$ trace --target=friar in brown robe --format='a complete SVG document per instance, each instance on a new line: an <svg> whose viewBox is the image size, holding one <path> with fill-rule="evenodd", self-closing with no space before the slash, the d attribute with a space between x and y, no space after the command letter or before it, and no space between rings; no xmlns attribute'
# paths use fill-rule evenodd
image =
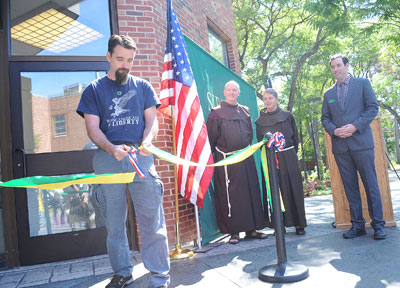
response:
<svg viewBox="0 0 400 288"><path fill-rule="evenodd" d="M219 167L215 167L214 174L214 182L215 204L217 219L221 233L227 233L231 234L231 239L230 243L235 244L239 241L239 232L247 231L246 238L257 238L261 239L266 238L266 234L254 231L265 227L261 193L254 158L251 157L239 163L231 165ZM225 86L224 93L226 100L222 102L210 112L207 122L208 135L215 162L219 161L252 144L253 136L252 122L248 107L237 104L237 98L240 93L239 86L236 82L230 81Z"/></svg>
<svg viewBox="0 0 400 288"><path fill-rule="evenodd" d="M275 133L280 131L283 135L286 143L284 151L276 152L279 165L278 173L279 177L279 185L285 210L283 214L284 224L287 227L296 226L296 234L303 235L306 224L304 201L303 183L298 163L297 153L298 149L298 132L294 117L289 111L282 110L278 105L278 95L274 89L269 88L264 92L263 99L266 108L261 109L259 118L255 121L256 127L256 134L258 141L262 140L267 132ZM267 217L267 227L273 227L271 213ZM264 196L266 191L264 179L263 180Z"/></svg>

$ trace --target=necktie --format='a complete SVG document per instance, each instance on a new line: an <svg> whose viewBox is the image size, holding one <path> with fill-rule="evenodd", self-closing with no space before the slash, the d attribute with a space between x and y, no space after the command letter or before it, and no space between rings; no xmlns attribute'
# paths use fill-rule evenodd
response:
<svg viewBox="0 0 400 288"><path fill-rule="evenodd" d="M339 102L341 106L341 108L344 108L345 98L345 84L343 83L339 83Z"/></svg>

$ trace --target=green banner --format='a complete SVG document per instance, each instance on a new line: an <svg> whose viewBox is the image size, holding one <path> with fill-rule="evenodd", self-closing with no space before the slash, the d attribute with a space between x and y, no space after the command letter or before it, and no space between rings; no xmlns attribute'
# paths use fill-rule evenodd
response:
<svg viewBox="0 0 400 288"><path fill-rule="evenodd" d="M199 96L205 119L207 119L211 109L217 106L224 98L223 91L226 82L233 80L239 83L241 92L238 101L241 104L249 107L251 116L253 120L253 131L255 131L254 121L258 116L257 100L255 89L236 74L214 58L189 38L185 36L185 40L191 65L197 86ZM209 189L205 197L203 204L203 210L200 210L200 219L202 230L202 235L203 243L208 243L221 235L218 226L215 213L214 196L214 188L212 182ZM254 155L256 163L259 180L261 180L260 153L258 150ZM254 136L253 143L256 143L256 137Z"/></svg>

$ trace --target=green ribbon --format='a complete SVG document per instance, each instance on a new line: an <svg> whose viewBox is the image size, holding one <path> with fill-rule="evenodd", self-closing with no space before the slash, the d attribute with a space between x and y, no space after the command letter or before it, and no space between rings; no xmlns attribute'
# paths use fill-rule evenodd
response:
<svg viewBox="0 0 400 288"><path fill-rule="evenodd" d="M65 188L74 184L103 184L124 183L128 183L133 182L135 172L130 173L125 173L103 174L98 175L90 174L77 174L65 176L34 176L11 180L6 182L0 182L0 186L7 187L27 188L52 189L61 189Z"/></svg>

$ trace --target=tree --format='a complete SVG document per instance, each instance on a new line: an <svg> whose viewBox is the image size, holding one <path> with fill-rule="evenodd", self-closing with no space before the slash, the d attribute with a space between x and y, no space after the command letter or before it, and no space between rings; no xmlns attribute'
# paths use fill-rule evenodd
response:
<svg viewBox="0 0 400 288"><path fill-rule="evenodd" d="M399 48L400 42L400 7L397 0L377 0L372 2L365 0L308 0L304 1L294 0L232 0L235 17L239 48L239 55L244 78L260 92L266 86L267 80L271 78L280 95L280 107L284 106L293 113L304 138L304 158L308 160L314 157L314 150L311 139L314 137L316 143L317 159L321 159L324 149L323 128L319 122L321 102L311 102L312 99L321 99L325 90L335 82L328 64L329 56L338 53L344 53L349 55L353 76L370 78L381 107L399 120L400 110L396 104L400 90ZM385 129L395 129L389 118L383 117ZM390 138L389 148L394 151L394 141L398 146L398 140ZM314 130L313 136L311 130L311 122Z"/></svg>

